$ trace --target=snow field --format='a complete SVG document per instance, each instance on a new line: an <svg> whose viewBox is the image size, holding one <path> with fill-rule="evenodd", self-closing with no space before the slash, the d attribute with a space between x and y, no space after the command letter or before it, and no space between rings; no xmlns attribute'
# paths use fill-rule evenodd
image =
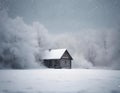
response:
<svg viewBox="0 0 120 93"><path fill-rule="evenodd" d="M0 70L0 93L120 93L120 71L118 70L100 70L92 69L94 70L80 69L37 69L33 70Z"/></svg>

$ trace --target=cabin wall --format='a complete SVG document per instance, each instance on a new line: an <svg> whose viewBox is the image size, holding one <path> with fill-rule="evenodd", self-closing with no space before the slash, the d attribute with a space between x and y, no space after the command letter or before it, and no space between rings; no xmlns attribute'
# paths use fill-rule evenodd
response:
<svg viewBox="0 0 120 93"><path fill-rule="evenodd" d="M44 60L44 65L48 67L49 68L61 68L60 63L60 61L58 60Z"/></svg>
<svg viewBox="0 0 120 93"><path fill-rule="evenodd" d="M72 59L67 51L63 54L63 55L61 59L60 60L60 64L62 68L71 68L71 61Z"/></svg>
<svg viewBox="0 0 120 93"><path fill-rule="evenodd" d="M61 68L71 68L71 60L69 59L60 59L60 64Z"/></svg>
<svg viewBox="0 0 120 93"><path fill-rule="evenodd" d="M59 60L44 60L44 65L48 67L49 68L71 68L71 60L69 59L65 59L63 58Z"/></svg>
<svg viewBox="0 0 120 93"><path fill-rule="evenodd" d="M52 68L61 68L60 65L60 64L59 60L52 60L51 65L52 63Z"/></svg>

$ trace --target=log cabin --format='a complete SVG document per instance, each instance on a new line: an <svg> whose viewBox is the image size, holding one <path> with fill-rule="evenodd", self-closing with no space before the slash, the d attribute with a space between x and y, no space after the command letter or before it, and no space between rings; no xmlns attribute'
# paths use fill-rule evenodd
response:
<svg viewBox="0 0 120 93"><path fill-rule="evenodd" d="M43 58L41 59L43 59L43 63L46 67L50 68L54 68L58 69L65 68L71 69L72 65L72 62L71 62L73 59L67 50L68 49L50 49L46 51L45 50Z"/></svg>

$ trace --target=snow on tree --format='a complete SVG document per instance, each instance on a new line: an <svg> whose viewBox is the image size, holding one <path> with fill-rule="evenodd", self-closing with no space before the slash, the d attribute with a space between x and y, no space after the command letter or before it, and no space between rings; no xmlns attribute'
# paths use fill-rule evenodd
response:
<svg viewBox="0 0 120 93"><path fill-rule="evenodd" d="M28 68L39 67L38 63L36 61L36 55L37 55L43 51L41 50L45 48L44 45L46 42L46 40L44 34L40 34L44 32L44 28L43 26L41 27L41 25L40 23L39 25L37 24L29 25L26 24L21 17L17 17L13 19L9 17L6 11L5 10L1 10L3 11L0 11L0 44L0 65L2 69L2 67L9 68ZM36 30L36 26L40 29L37 29ZM39 32L39 37L38 35L38 30ZM44 40L41 39L43 39L44 37ZM40 28L42 28L41 30ZM41 38L39 39L37 38ZM47 31L46 32L47 34Z"/></svg>

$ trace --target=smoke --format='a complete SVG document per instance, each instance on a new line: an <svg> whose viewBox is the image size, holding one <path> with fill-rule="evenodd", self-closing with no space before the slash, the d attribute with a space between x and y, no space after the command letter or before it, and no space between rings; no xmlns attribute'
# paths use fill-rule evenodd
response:
<svg viewBox="0 0 120 93"><path fill-rule="evenodd" d="M47 43L47 31L43 25L42 25L38 22L33 22L33 24L31 25L26 24L21 17L17 17L13 19L9 17L6 11L4 9L0 11L0 68L33 68L40 67L40 62L38 62L41 54L44 50Z"/></svg>
<svg viewBox="0 0 120 93"><path fill-rule="evenodd" d="M79 67L88 68L99 67L103 68L104 67L112 69L120 69L120 31L115 29L96 30L90 29L85 29L87 30L83 30L76 33L66 33L58 35L52 36L53 37L54 37L53 43L53 48L67 48L69 52L70 52L73 57L73 63L72 63L74 68L81 68Z"/></svg>

